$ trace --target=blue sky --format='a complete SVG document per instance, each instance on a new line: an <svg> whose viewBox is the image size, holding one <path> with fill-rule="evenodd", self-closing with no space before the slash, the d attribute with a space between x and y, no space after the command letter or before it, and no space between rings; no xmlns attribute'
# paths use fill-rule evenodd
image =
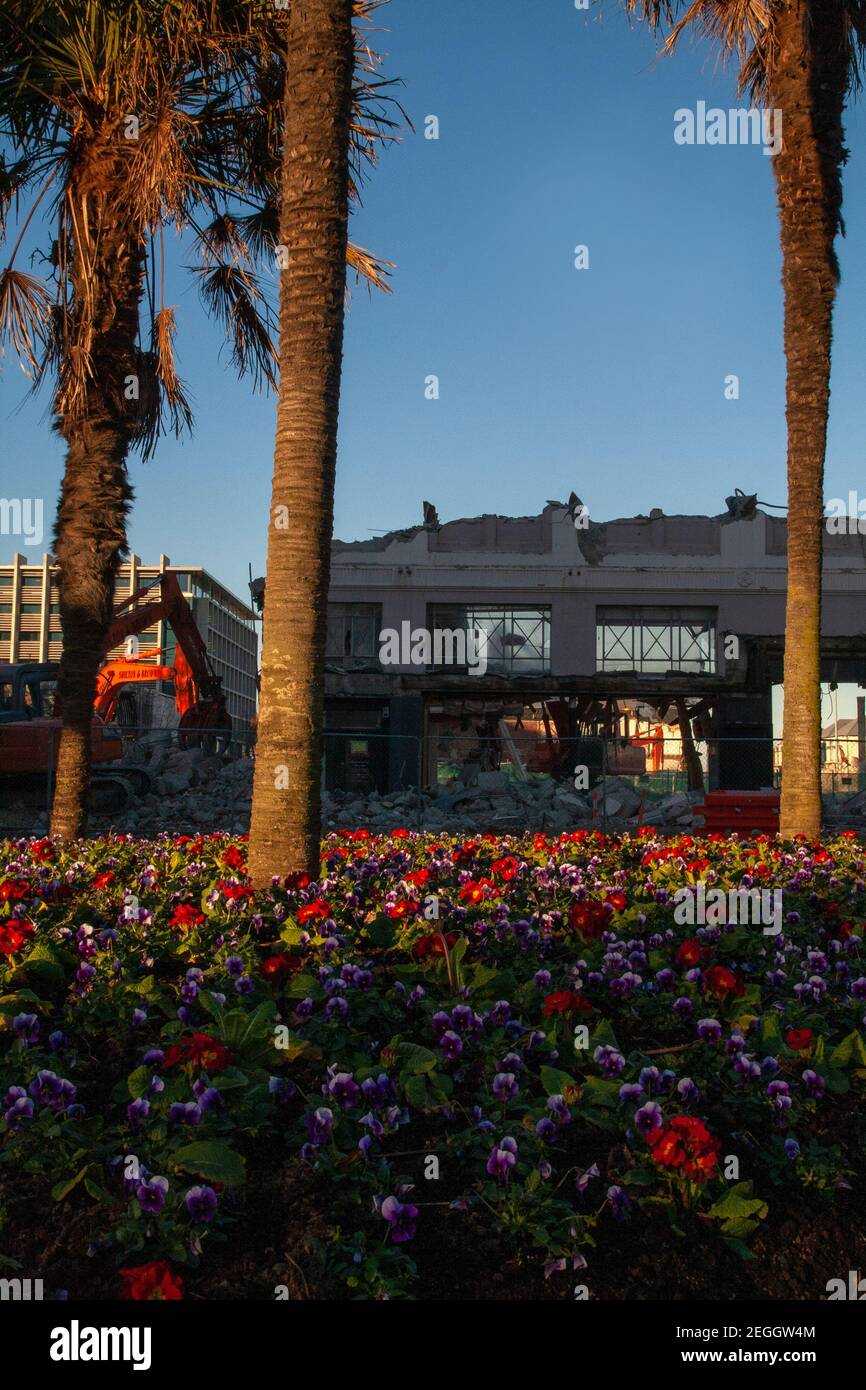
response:
<svg viewBox="0 0 866 1390"><path fill-rule="evenodd" d="M385 153L353 218L352 238L397 264L390 297L354 288L347 319L334 534L346 540L421 521L421 499L434 501L442 519L481 513L531 514L575 488L596 520L650 510L717 512L736 485L776 504L785 500L784 362L782 353L780 265L771 160L757 147L681 146L674 143L674 112L680 107L736 105L734 72L717 72L713 55L687 44L675 58L659 59L644 25L627 23L614 0L585 15L568 0L394 0L381 14L380 46L417 130ZM248 564L263 572L275 404L237 381L181 267L190 255L175 243L167 297L177 305L179 365L196 404L197 422L193 439L163 442L153 462L130 466L137 496L130 531L131 545L148 562L165 551L176 564L201 564L244 596ZM843 496L862 485L866 402L866 352L859 315L866 287L866 170L861 103L846 116L851 157L844 177L847 238L839 243L843 277L838 300L826 496ZM45 419L46 396L28 401L23 377L12 363L0 383L4 492L45 497L46 532L55 507L63 454ZM589 245L590 269L574 270L575 245ZM740 377L740 400L725 400L724 377ZM424 139L425 115L439 117L439 141ZM440 378L440 399L424 399L427 375ZM0 558L7 559L16 544L0 536Z"/></svg>

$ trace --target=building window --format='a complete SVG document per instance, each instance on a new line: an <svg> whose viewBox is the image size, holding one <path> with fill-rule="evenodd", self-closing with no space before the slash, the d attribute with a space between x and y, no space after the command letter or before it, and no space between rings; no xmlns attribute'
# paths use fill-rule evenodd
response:
<svg viewBox="0 0 866 1390"><path fill-rule="evenodd" d="M479 604L475 605L431 605L428 610L428 622L431 632L460 630L484 633L486 638L486 669L492 673L528 674L550 671L550 608L528 608Z"/></svg>
<svg viewBox="0 0 866 1390"><path fill-rule="evenodd" d="M340 664L363 664L378 663L379 635L381 624L381 605L366 603L329 603L326 651L326 660Z"/></svg>
<svg viewBox="0 0 866 1390"><path fill-rule="evenodd" d="M649 606L635 607L598 607L596 621L597 671L632 671L662 675L670 671L698 675L716 673L716 609L705 608Z"/></svg>

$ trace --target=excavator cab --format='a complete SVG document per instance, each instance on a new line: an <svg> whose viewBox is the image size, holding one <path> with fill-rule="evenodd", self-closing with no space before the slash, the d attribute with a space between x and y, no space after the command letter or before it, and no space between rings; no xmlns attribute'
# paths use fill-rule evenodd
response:
<svg viewBox="0 0 866 1390"><path fill-rule="evenodd" d="M32 774L43 774L55 765L60 732L58 689L59 668L57 663L19 663L0 667L0 774L15 774L22 777ZM123 745L117 734L95 715L91 728L91 750L93 763L113 762L123 756Z"/></svg>

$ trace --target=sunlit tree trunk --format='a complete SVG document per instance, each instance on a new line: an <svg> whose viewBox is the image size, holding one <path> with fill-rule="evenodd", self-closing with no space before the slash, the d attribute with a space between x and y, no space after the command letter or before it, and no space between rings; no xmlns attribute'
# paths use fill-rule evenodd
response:
<svg viewBox="0 0 866 1390"><path fill-rule="evenodd" d="M286 35L286 83L280 240L287 267L281 270L280 379L271 512L269 524L261 683L249 855L249 868L255 884L267 886L272 876L303 869L318 878L324 667L342 347L348 215L350 117L353 70L352 0L292 0Z"/></svg>
<svg viewBox="0 0 866 1390"><path fill-rule="evenodd" d="M841 169L844 158L842 119L849 63L844 7L840 0L791 0L780 5L776 23L778 46L770 76L772 105L782 112L782 150L774 158L783 264L788 489L787 563L788 567L784 670L784 723L781 811L781 834L816 836L821 828L820 727L820 655L823 518L823 477L829 397L833 309L838 270L833 244L840 223Z"/></svg>
<svg viewBox="0 0 866 1390"><path fill-rule="evenodd" d="M137 414L135 370L139 307L143 285L144 250L141 239L129 237L121 208L121 191L125 168L118 125L75 154L69 192L78 232L71 250L72 322L67 340L73 345L61 366L60 403L72 372L82 371L82 395L76 410L58 410L57 428L66 441L67 451L55 532L63 647L60 668L62 726L50 830L67 840L85 833L91 763L90 734L96 678L113 612L115 581L126 547L126 517L132 497L125 464Z"/></svg>

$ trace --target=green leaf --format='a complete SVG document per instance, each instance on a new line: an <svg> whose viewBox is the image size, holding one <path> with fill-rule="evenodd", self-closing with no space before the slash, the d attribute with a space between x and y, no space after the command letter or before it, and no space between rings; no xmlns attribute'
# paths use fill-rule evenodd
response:
<svg viewBox="0 0 866 1390"><path fill-rule="evenodd" d="M197 1002L201 1004L202 1008L215 1020L220 1021L224 1015L224 1007L216 998L213 992L205 990L199 993L197 997Z"/></svg>
<svg viewBox="0 0 866 1390"><path fill-rule="evenodd" d="M392 946L396 940L397 934L397 929L394 921L384 916L378 916L374 921L365 925L365 934L373 945L386 948Z"/></svg>
<svg viewBox="0 0 866 1390"><path fill-rule="evenodd" d="M250 1085L250 1080L247 1074L237 1067L229 1067L225 1072L212 1077L209 1084L221 1092L226 1090L243 1088Z"/></svg>
<svg viewBox="0 0 866 1390"><path fill-rule="evenodd" d="M431 1099L428 1090L426 1076L422 1074L417 1074L409 1077L403 1085L404 1094L409 1104L417 1109L428 1109Z"/></svg>
<svg viewBox="0 0 866 1390"><path fill-rule="evenodd" d="M609 1020L603 1019L599 1024L592 1032L590 1043L591 1051L602 1045L607 1045L615 1048L619 1051L619 1046L616 1039L613 1028Z"/></svg>
<svg viewBox="0 0 866 1390"><path fill-rule="evenodd" d="M497 981L499 977L499 970L481 963L476 963L470 967L467 973L473 992L478 992Z"/></svg>
<svg viewBox="0 0 866 1390"><path fill-rule="evenodd" d="M619 1083L592 1076L583 1084L581 1101L592 1107L599 1106L614 1108L620 1104L619 1097Z"/></svg>
<svg viewBox="0 0 866 1390"><path fill-rule="evenodd" d="M845 1037L834 1049L828 1060L831 1067L837 1067L846 1068L851 1066L866 1067L866 1047L859 1032L855 1029Z"/></svg>
<svg viewBox="0 0 866 1390"><path fill-rule="evenodd" d="M215 1140L195 1141L177 1150L169 1161L173 1168L189 1172L206 1180L219 1182L229 1187L242 1185L245 1180L245 1159L225 1143Z"/></svg>
<svg viewBox="0 0 866 1390"><path fill-rule="evenodd" d="M401 1071L407 1071L417 1074L434 1071L438 1063L437 1054L426 1048L416 1044L404 1042L398 1042L389 1045L396 1054L400 1064Z"/></svg>
<svg viewBox="0 0 866 1390"><path fill-rule="evenodd" d="M84 1179L90 1165L85 1165L75 1176L70 1179L64 1180L54 1185L51 1190L52 1199L57 1202L64 1200L67 1195Z"/></svg>
<svg viewBox="0 0 866 1390"><path fill-rule="evenodd" d="M299 926L293 924L289 924L283 928L280 934L280 940L291 946L296 946L301 944L304 937L308 934Z"/></svg>
<svg viewBox="0 0 866 1390"><path fill-rule="evenodd" d="M25 1005L31 1008L46 1008L50 1006L43 1001L32 991L25 988L14 993L0 996L0 1013L17 1013L23 1010Z"/></svg>
<svg viewBox="0 0 866 1390"><path fill-rule="evenodd" d="M318 981L311 974L300 973L292 978L291 982L285 993L291 998L302 999L310 995L314 996Z"/></svg>
<svg viewBox="0 0 866 1390"><path fill-rule="evenodd" d="M127 1088L132 1099L141 1098L147 1090L153 1075L153 1068L142 1065L134 1070L127 1079Z"/></svg>
<svg viewBox="0 0 866 1390"><path fill-rule="evenodd" d="M109 1205L113 1203L113 1199L106 1189L89 1177L86 1177L84 1183L85 1189L92 1198L104 1205Z"/></svg>
<svg viewBox="0 0 866 1390"><path fill-rule="evenodd" d="M764 1046L772 1049L781 1043L781 1031L779 1015L776 1011L772 1010L763 1016L761 1024L761 1040Z"/></svg>
<svg viewBox="0 0 866 1390"><path fill-rule="evenodd" d="M548 1066L542 1066L540 1073L540 1079L547 1095L562 1094L566 1087L574 1087L578 1084L573 1076L561 1070Z"/></svg>

